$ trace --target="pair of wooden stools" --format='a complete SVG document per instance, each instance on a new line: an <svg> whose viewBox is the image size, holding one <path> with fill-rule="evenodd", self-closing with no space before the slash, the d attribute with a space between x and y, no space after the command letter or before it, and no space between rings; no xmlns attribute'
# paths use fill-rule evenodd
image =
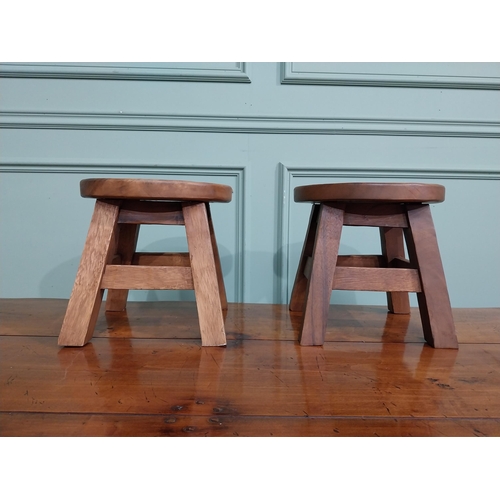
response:
<svg viewBox="0 0 500 500"><path fill-rule="evenodd" d="M295 188L295 201L314 203L291 297L290 311L303 311L303 323L300 335L300 345L320 345L324 343L330 299L332 289L387 291L389 311L398 314L410 314L408 292L416 292L425 340L435 348L458 348L448 293L429 204L444 201L444 186L430 184L387 183L341 183L304 186ZM106 311L121 311L125 309L129 289L194 289L203 346L226 346L224 319L227 302L221 266L210 211L210 202L231 202L232 188L224 185L183 181L105 178L82 180L80 186L82 196L97 199L78 271L59 337L59 346L84 346L92 337L105 289L108 290ZM185 225L188 247L188 253L141 253L135 252L140 224ZM344 225L380 227L382 254L374 256L338 256L341 232ZM405 258L405 239L409 258Z"/></svg>

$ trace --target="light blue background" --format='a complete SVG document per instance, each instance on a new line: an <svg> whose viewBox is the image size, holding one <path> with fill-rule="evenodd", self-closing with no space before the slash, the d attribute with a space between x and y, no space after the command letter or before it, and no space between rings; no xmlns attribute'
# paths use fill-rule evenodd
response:
<svg viewBox="0 0 500 500"><path fill-rule="evenodd" d="M79 65L0 65L0 297L69 297L94 203L79 196L79 180L88 177L129 177L180 178L230 184L235 194L230 204L214 204L213 213L229 300L241 302L282 303L288 300L311 206L293 203L293 188L301 184L356 181L413 181L445 184L447 201L432 208L453 307L500 307L500 64L470 63L341 64L327 63L165 63L161 64ZM139 248L154 251L176 251L186 247L182 227L150 227L142 229ZM376 230L346 228L340 250L345 253L379 252ZM383 293L333 292L332 301L344 303L384 304ZM131 300L191 299L192 292L134 291Z"/></svg>

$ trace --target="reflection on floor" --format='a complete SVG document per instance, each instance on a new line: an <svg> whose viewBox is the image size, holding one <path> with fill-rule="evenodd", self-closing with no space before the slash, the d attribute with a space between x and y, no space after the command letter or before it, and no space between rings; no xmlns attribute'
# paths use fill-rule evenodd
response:
<svg viewBox="0 0 500 500"><path fill-rule="evenodd" d="M289 312L286 305L230 304L226 319L227 347L201 348L195 303L129 303L127 313L100 314L94 337L84 348L58 348L57 339L67 301L55 299L0 299L0 346L1 350L0 435L5 436L483 436L500 436L500 309L454 309L459 350L433 349L424 343L417 309L409 316L388 314L384 307L358 306L331 306L325 346L300 347L297 341L301 315Z"/></svg>

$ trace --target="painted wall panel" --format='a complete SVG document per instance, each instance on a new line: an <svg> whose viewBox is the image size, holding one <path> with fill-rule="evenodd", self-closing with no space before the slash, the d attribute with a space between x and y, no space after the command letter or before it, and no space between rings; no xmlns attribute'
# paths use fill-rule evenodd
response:
<svg viewBox="0 0 500 500"><path fill-rule="evenodd" d="M447 123L492 122L498 125L500 113L500 104L497 91L476 89L416 88L358 86L282 85L280 79L280 65L273 63L254 63L247 65L252 76L251 85L209 82L144 81L88 80L25 78L2 78L0 82L1 96L1 111L29 113L57 113L82 114L84 120L90 113L90 118L111 115L167 116L222 117L265 119L297 119L302 126L300 119L347 119L365 121L376 120L427 120Z"/></svg>
<svg viewBox="0 0 500 500"><path fill-rule="evenodd" d="M293 62L291 63L282 63L282 84L346 85L376 86L427 87L500 89L500 63L446 62L402 62L340 63L320 62L310 63Z"/></svg>
<svg viewBox="0 0 500 500"><path fill-rule="evenodd" d="M164 62L140 63L98 63L6 63L0 64L0 76L9 76L29 78L45 78L104 79L119 80L123 79L130 80L145 80L198 81L211 81L247 83L251 82L246 72L246 63L218 62L186 62L168 63Z"/></svg>
<svg viewBox="0 0 500 500"><path fill-rule="evenodd" d="M500 272L493 256L500 254L498 225L500 192L500 101L497 90L483 88L449 88L453 82L441 88L338 85L283 84L281 63L209 64L207 72L242 70L251 82L241 84L233 80L203 81L200 68L186 67L182 70L198 71L190 81L153 80L147 70L138 79L72 78L2 77L0 85L0 297L68 297L92 210L92 201L79 198L78 180L85 177L113 176L199 179L230 184L235 192L232 204L214 206L214 216L230 301L286 302L310 208L292 201L293 186L307 183L379 179L394 181L415 179L446 184L447 202L433 206L453 307L500 307ZM184 244L184 236L175 232L167 236L162 228L147 228L142 234L143 249ZM380 294L345 293L333 300L380 304ZM133 292L132 299L187 298L190 292ZM494 69L487 65L459 76L469 78L495 78ZM347 232L344 247L363 250L367 239ZM357 69L382 74L387 68L382 66ZM443 65L436 74L450 76L450 66ZM312 68L299 67L302 77Z"/></svg>

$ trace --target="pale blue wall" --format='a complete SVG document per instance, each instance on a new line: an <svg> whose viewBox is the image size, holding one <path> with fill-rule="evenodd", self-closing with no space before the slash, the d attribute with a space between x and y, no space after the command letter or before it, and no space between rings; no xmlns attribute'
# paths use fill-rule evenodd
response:
<svg viewBox="0 0 500 500"><path fill-rule="evenodd" d="M92 201L79 198L78 181L84 177L107 176L178 178L225 183L234 187L233 203L214 205L215 224L230 301L261 302L285 302L289 296L310 206L293 203L293 187L303 184L352 180L410 180L441 183L447 187L447 201L432 207L453 307L500 307L500 64L429 64L237 63L147 64L143 65L0 65L0 297L69 297L92 210ZM185 248L180 228L145 228L139 246L154 251ZM378 251L375 232L348 229L341 244L345 253ZM334 292L333 301L383 304L383 293ZM131 299L192 298L191 292L150 292L132 292Z"/></svg>

